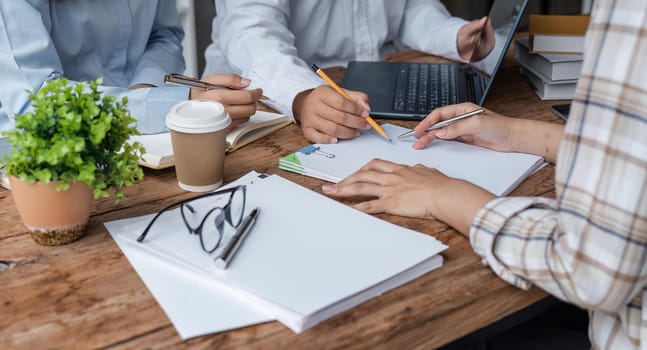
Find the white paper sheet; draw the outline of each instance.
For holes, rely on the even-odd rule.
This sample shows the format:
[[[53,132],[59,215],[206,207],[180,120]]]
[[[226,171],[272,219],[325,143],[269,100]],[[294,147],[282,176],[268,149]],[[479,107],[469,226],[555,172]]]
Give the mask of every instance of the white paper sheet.
[[[413,137],[401,140],[396,137],[410,130],[391,124],[382,124],[383,129],[393,139],[393,143],[387,142],[372,130],[362,131],[363,135],[352,140],[343,140],[336,144],[317,144],[318,151],[335,156],[330,158],[314,152],[309,154],[298,152],[281,159],[279,165],[281,169],[287,170],[337,183],[359,169],[373,159],[378,158],[406,165],[422,164],[437,169],[450,177],[462,179],[481,187],[497,196],[506,196],[526,178],[544,164],[543,158],[535,155],[511,152],[500,152],[455,141],[435,140],[423,150],[416,150],[411,147],[417,139]]]
[[[432,237],[392,224],[363,213],[276,176],[246,181],[247,176],[235,183],[248,183],[246,212],[257,206],[262,208],[258,220],[235,259],[225,271],[213,267],[213,255],[207,255],[200,248],[198,237],[188,235],[177,208],[159,217],[143,244],[134,243],[142,228],[126,224],[115,234],[148,250],[157,257],[220,282],[222,286],[251,302],[262,312],[272,315],[297,333],[325,319],[419,276],[440,266],[443,259],[437,254],[447,247]],[[206,211],[214,205],[191,203],[197,212]]]
[[[273,320],[272,318],[224,288],[217,282],[171,263],[163,261],[146,250],[139,247],[134,243],[119,237],[127,231],[135,230],[140,233],[153,215],[109,222],[105,225],[136,271],[172,323],[183,340],[202,335],[224,331]],[[194,244],[199,249],[198,253],[202,253],[197,238],[186,235],[185,239]]]

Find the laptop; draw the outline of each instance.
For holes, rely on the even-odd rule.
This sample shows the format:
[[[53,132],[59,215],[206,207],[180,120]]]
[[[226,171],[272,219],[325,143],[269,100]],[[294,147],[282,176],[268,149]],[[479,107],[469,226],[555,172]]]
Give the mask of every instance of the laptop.
[[[342,85],[346,89],[365,92],[369,97],[372,117],[381,118],[411,120],[421,120],[437,107],[464,102],[471,102],[482,105],[508,49],[529,0],[495,0],[489,14],[495,30],[505,36],[505,42],[490,76],[466,64],[458,63],[422,63],[350,61]]]

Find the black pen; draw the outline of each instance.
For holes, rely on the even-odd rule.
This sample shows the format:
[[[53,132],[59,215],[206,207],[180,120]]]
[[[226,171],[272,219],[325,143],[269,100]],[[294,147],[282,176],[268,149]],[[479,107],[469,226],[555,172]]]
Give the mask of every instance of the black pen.
[[[170,84],[195,88],[201,89],[206,91],[209,90],[219,89],[236,90],[231,88],[206,82],[201,80],[184,75],[176,73],[165,74],[164,81],[165,83]],[[259,99],[267,99],[267,97],[262,95]]]
[[[233,259],[236,253],[242,244],[243,241],[254,225],[260,212],[260,208],[256,207],[250,213],[243,221],[233,236],[229,240],[219,255],[214,261],[215,266],[220,269],[226,269],[229,264]]]
[[[444,127],[455,123],[463,119],[476,115],[483,113],[485,110],[483,107],[478,109],[474,110],[454,117],[443,121],[438,122],[425,130],[426,132]],[[401,139],[411,136],[415,134],[414,130],[401,134],[396,138]]]

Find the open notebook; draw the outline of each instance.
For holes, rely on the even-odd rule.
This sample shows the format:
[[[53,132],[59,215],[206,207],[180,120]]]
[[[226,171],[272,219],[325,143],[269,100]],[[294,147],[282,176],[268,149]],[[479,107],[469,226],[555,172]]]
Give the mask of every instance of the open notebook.
[[[278,168],[336,183],[349,176],[371,160],[377,158],[408,165],[422,164],[437,169],[448,176],[465,180],[483,188],[497,196],[505,196],[521,183],[525,178],[546,164],[542,157],[528,154],[499,152],[454,141],[436,140],[423,150],[416,150],[411,147],[416,137],[400,140],[396,136],[411,130],[390,124],[382,124],[383,129],[393,139],[393,143],[386,142],[372,130],[364,131],[360,137],[350,140],[344,140],[336,144],[323,144],[309,145],[294,153],[280,159]]]
[[[270,133],[291,123],[291,121],[287,115],[261,111],[257,111],[248,122],[239,125],[226,135],[226,148],[227,152],[231,152],[256,140]],[[133,136],[131,140],[140,142],[145,148],[146,152],[142,157],[140,165],[155,169],[160,169],[174,166],[173,151],[169,132],[157,134]]]
[[[324,320],[441,266],[443,258],[438,254],[447,247],[430,236],[395,225],[366,214],[275,175],[265,176],[252,172],[232,184],[247,184],[246,213],[255,207],[261,208],[258,220],[234,259],[225,271],[214,268],[213,261],[218,252],[208,256],[201,248],[198,237],[188,235],[178,209],[161,216],[144,243],[132,243],[154,254],[160,259],[204,276],[219,286],[226,288],[246,300],[263,314],[270,315],[296,332],[301,332]],[[134,242],[150,219],[150,215],[141,217],[104,223],[115,239]],[[225,314],[214,314],[213,317],[232,317]],[[231,234],[226,232],[224,240]]]

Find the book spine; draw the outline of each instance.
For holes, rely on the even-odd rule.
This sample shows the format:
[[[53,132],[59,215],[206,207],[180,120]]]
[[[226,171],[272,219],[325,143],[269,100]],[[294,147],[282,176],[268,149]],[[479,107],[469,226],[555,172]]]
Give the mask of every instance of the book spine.
[[[575,80],[579,78],[582,65],[582,60],[574,61],[552,62],[541,54],[530,54],[528,48],[520,44],[515,45],[514,54],[517,61],[522,65],[536,72],[540,73],[552,82],[555,82],[567,80]]]

